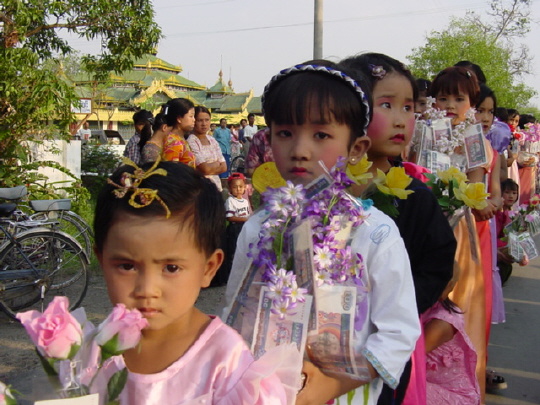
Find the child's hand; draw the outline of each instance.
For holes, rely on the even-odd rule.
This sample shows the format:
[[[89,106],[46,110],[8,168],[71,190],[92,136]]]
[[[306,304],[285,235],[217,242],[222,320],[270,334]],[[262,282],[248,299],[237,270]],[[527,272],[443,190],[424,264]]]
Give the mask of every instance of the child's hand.
[[[527,255],[525,254],[521,261],[519,263],[520,266],[525,266],[529,264],[529,260]]]
[[[505,247],[501,248],[498,248],[497,251],[497,259],[504,262],[508,264],[512,264],[514,261],[514,259],[510,256],[507,248]]]
[[[332,376],[324,374],[320,369],[310,362],[304,360],[302,372],[307,375],[306,382],[304,388],[297,394],[296,405],[321,405],[325,404],[332,399],[336,398],[368,382],[345,377],[341,375]],[[369,363],[368,367],[371,377],[374,378],[378,375]]]
[[[477,221],[485,221],[490,219],[495,215],[498,210],[498,206],[496,201],[493,201],[489,199],[487,201],[487,206],[481,210],[473,209],[472,212],[475,217]]]

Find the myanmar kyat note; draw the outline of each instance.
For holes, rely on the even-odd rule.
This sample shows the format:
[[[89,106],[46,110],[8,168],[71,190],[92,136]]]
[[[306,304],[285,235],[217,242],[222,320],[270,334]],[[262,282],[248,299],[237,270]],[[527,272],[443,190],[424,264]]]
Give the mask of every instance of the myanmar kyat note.
[[[356,307],[357,290],[355,286],[325,285],[315,288],[315,303],[316,329],[309,332],[307,344],[308,355],[311,361],[325,372],[343,373],[351,375],[358,375],[362,371],[357,369],[354,353],[354,323]]]
[[[308,326],[312,302],[312,296],[308,295],[304,296],[305,302],[296,302],[296,306],[290,312],[280,320],[280,316],[272,311],[272,303],[273,293],[266,287],[262,287],[254,329],[254,336],[251,348],[253,354],[256,359],[260,357],[270,349],[277,346],[285,344],[295,343],[302,357],[304,352],[306,344]]]

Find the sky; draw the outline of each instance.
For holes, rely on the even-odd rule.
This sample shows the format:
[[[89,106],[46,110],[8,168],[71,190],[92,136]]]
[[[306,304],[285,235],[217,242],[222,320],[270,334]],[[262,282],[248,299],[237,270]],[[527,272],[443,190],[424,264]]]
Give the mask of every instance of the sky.
[[[161,26],[164,36],[158,47],[158,57],[183,68],[181,75],[210,88],[218,80],[218,74],[221,68],[226,82],[231,78],[235,92],[245,92],[253,89],[255,95],[261,95],[265,85],[271,77],[282,69],[313,58],[313,36],[314,0],[153,0],[157,23]],[[417,0],[413,1],[393,0],[372,1],[360,0],[325,0],[323,8],[323,57],[334,61],[366,51],[385,53],[405,63],[413,48],[423,46],[427,35],[432,31],[444,29],[452,16],[463,17],[468,10],[483,14],[489,9],[489,0]],[[530,33],[521,42],[528,44],[533,60],[533,75],[526,76],[524,82],[540,93],[540,8],[540,0],[532,0],[531,14],[533,21]],[[70,42],[74,47],[88,53],[99,51],[98,44],[90,44],[82,39],[74,38]],[[536,96],[530,103],[540,108],[540,96]]]

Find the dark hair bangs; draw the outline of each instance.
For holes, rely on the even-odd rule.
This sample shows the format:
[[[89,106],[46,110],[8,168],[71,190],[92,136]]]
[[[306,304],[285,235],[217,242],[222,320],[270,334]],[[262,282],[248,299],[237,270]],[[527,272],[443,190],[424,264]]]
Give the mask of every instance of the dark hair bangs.
[[[170,162],[160,162],[158,167],[167,170],[167,176],[152,175],[142,181],[138,189],[145,188],[157,191],[159,197],[171,212],[170,221],[176,221],[180,224],[179,229],[193,229],[195,245],[202,251],[209,255],[219,248],[224,227],[225,221],[224,203],[221,194],[213,183],[186,165]],[[100,192],[97,202],[94,221],[95,243],[98,251],[102,250],[110,228],[116,221],[121,220],[124,213],[142,217],[165,217],[166,211],[162,204],[156,198],[147,206],[139,208],[133,207],[129,202],[134,190],[129,190],[126,195],[118,199],[113,192],[119,189],[114,185],[107,183]],[[120,185],[123,173],[133,173],[135,169],[131,166],[123,166],[117,169],[110,179],[115,183]],[[154,163],[149,163],[140,167],[145,171],[151,168]]]
[[[501,192],[510,191],[515,191],[519,192],[519,185],[513,180],[509,178],[501,182]]]
[[[462,92],[466,93],[469,97],[469,100],[472,107],[477,105],[480,91],[479,84],[476,75],[471,71],[465,68],[453,66],[445,69],[438,74],[432,83],[431,90],[431,94],[435,99],[439,94],[450,95],[456,95]]]
[[[364,135],[363,128],[365,117],[359,97],[349,85],[341,80],[326,74],[311,72],[300,72],[286,77],[279,82],[266,94],[264,103],[265,119],[269,126],[273,124],[284,125],[301,125],[312,122],[316,123],[327,124],[333,121],[349,126],[353,135],[352,139]]]
[[[497,99],[493,90],[492,90],[486,85],[482,83],[480,85],[480,91],[478,99],[478,101],[475,107],[477,108],[488,98],[492,98],[494,105],[494,116],[497,109]]]

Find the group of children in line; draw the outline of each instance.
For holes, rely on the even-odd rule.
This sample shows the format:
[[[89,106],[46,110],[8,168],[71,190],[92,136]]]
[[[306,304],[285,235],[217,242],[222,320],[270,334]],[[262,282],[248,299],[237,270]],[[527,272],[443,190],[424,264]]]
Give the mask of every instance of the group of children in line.
[[[125,404],[329,404],[483,404],[486,381],[502,385],[502,378],[486,370],[486,350],[494,306],[496,266],[490,220],[513,201],[506,186],[501,197],[498,154],[485,140],[489,162],[466,173],[470,182],[483,182],[490,194],[485,209],[474,209],[452,229],[431,190],[423,183],[425,170],[411,162],[400,162],[415,129],[415,104],[422,100],[415,80],[404,64],[383,54],[367,53],[335,63],[323,60],[310,61],[284,70],[271,79],[263,95],[264,116],[269,127],[273,157],[279,174],[294,185],[306,186],[325,172],[320,162],[330,170],[343,158],[353,167],[367,154],[373,178],[394,168],[406,172],[408,197],[392,199],[398,215],[391,217],[366,202],[375,186],[371,183],[355,185],[348,191],[364,206],[367,219],[348,236],[347,244],[364,263],[362,278],[370,288],[361,291],[369,309],[363,330],[355,331],[350,350],[364,358],[367,374],[362,377],[322,372],[324,361],[315,351],[302,360],[295,348],[278,346],[255,360],[247,341],[218,318],[201,313],[194,305],[201,288],[208,287],[224,260],[231,260],[226,295],[225,314],[233,303],[269,214],[263,209],[250,216],[249,201],[243,198],[245,183],[244,175],[234,174],[227,180],[231,196],[224,205],[217,187],[194,169],[194,160],[185,146],[184,136],[194,128],[195,110],[187,99],[170,100],[149,125],[154,125],[154,135],[148,139],[146,129],[140,131],[141,171],[122,165],[111,178],[126,189],[121,199],[110,184],[99,195],[95,219],[96,251],[112,302],[139,309],[149,322],[139,346],[110,361],[104,372],[110,374],[123,367],[130,369],[127,384],[119,399]],[[469,109],[476,108],[487,135],[491,127],[496,102],[494,94],[479,84],[477,76],[471,69],[457,65],[439,73],[427,91],[456,127],[465,121]],[[223,254],[221,238],[226,217],[228,241],[234,241]]]

